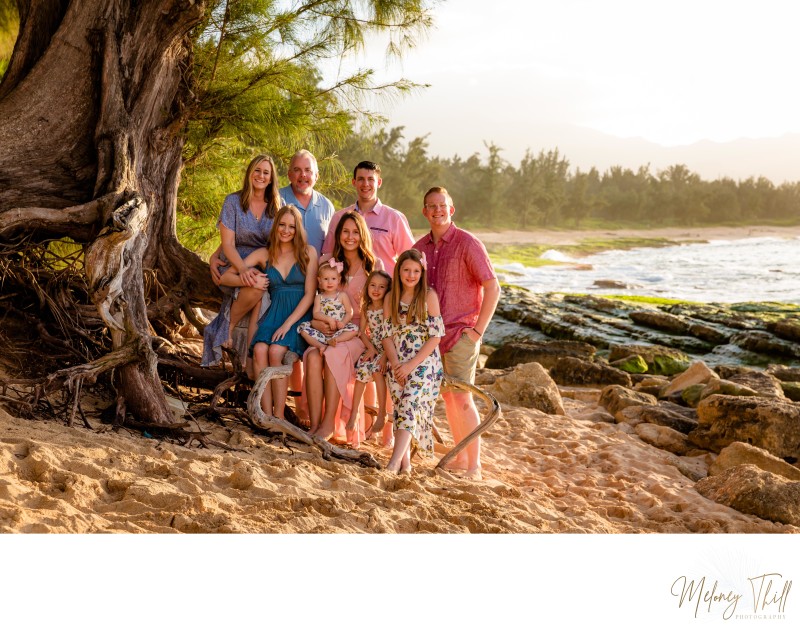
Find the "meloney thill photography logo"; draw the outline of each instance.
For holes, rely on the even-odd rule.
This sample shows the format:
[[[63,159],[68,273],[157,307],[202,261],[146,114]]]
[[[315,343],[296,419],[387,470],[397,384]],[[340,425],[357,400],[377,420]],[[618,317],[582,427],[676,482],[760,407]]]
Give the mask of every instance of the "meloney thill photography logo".
[[[671,594],[675,599],[677,607],[689,611],[696,618],[711,616],[719,616],[724,620],[785,620],[787,604],[792,582],[779,573],[765,573],[746,578],[747,588],[739,589],[712,577],[705,576],[694,578],[683,576],[679,577],[672,583]]]

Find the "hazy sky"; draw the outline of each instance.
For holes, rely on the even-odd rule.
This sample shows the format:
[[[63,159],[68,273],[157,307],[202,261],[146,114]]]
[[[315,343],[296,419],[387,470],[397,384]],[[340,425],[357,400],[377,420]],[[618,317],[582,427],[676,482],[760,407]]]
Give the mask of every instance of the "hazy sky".
[[[434,8],[436,26],[423,43],[400,63],[385,67],[380,46],[372,46],[355,64],[379,67],[383,77],[404,77],[433,86],[421,93],[381,108],[393,124],[406,126],[406,139],[428,133],[432,154],[466,156],[483,149],[483,141],[495,141],[508,159],[516,163],[528,147],[537,150],[599,141],[595,131],[623,138],[638,137],[666,146],[684,145],[705,139],[716,141],[776,136],[800,130],[800,35],[800,1],[794,0],[582,0],[448,0]]]

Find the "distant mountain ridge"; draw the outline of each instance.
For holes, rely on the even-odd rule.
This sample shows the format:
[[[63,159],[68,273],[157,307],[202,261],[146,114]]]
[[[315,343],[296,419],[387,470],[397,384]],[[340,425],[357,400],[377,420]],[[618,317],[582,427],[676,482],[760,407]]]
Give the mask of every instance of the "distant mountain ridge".
[[[583,172],[595,166],[601,173],[610,167],[617,165],[634,170],[649,163],[651,173],[675,164],[683,164],[706,180],[713,180],[725,177],[742,180],[752,177],[764,176],[776,184],[800,181],[800,134],[786,134],[779,137],[754,139],[743,138],[733,141],[720,143],[706,140],[687,145],[667,147],[639,138],[620,138],[585,128],[563,136],[570,139],[557,144],[560,153],[566,157],[572,168],[579,167]]]

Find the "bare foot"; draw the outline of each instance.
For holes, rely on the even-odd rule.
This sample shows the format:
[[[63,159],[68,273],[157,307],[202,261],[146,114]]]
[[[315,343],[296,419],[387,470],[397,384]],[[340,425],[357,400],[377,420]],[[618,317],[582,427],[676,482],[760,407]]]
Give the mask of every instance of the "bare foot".
[[[480,467],[475,468],[467,470],[462,476],[462,478],[475,481],[482,481],[482,472]]]
[[[408,466],[402,466],[399,471],[400,474],[406,474],[410,475],[412,473],[413,469],[411,465],[406,465]]]
[[[366,438],[369,439],[375,434],[382,431],[385,425],[386,421],[386,414],[377,417],[369,429],[368,429]]]
[[[330,440],[334,433],[334,424],[326,425],[324,419],[320,424],[315,432],[315,436],[316,436],[327,441]]]
[[[464,470],[468,470],[468,466],[466,458],[459,458],[460,454],[451,461],[444,466],[444,469],[450,471]]]

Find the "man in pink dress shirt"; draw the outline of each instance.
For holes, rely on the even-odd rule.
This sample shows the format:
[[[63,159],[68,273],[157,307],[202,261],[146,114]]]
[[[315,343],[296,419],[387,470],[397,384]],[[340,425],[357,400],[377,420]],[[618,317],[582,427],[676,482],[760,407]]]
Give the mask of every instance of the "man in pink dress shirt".
[[[357,203],[335,213],[330,222],[327,235],[322,248],[324,253],[332,253],[334,234],[341,217],[345,212],[355,210],[363,216],[371,232],[374,254],[383,262],[384,268],[391,276],[397,256],[411,247],[414,241],[407,219],[403,213],[384,204],[378,199],[378,190],[382,183],[380,166],[370,161],[362,161],[355,167],[352,183],[357,193]]]
[[[445,331],[439,346],[446,374],[474,384],[481,339],[493,316],[500,294],[500,287],[484,246],[474,235],[456,227],[451,218],[455,211],[451,197],[443,187],[433,187],[424,196],[423,214],[430,223],[431,231],[413,246],[426,255],[428,283],[438,294]],[[442,394],[445,404],[447,417],[455,443],[459,442],[479,425],[480,419],[471,394],[463,391],[443,389]],[[481,478],[480,442],[479,438],[470,443],[450,466],[456,469],[466,469],[468,478]]]

